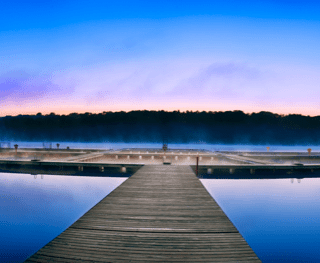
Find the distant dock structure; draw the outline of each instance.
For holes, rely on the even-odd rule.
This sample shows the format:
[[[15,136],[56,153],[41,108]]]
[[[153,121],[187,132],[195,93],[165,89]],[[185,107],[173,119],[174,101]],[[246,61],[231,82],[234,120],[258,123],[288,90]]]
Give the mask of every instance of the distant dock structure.
[[[0,171],[46,174],[80,175],[107,176],[110,174],[117,174],[120,176],[128,176],[134,173],[143,166],[148,165],[189,165],[193,169],[197,176],[201,176],[205,178],[232,178],[238,175],[239,177],[286,178],[290,178],[296,175],[299,177],[303,176],[311,177],[320,173],[320,152],[313,152],[309,149],[304,152],[273,152],[269,150],[265,152],[221,151],[212,151],[192,149],[149,149],[137,148],[116,150],[78,149],[61,149],[59,143],[55,149],[46,144],[46,147],[41,149],[24,149],[17,146],[16,144],[14,149],[11,147],[4,147],[0,148]]]

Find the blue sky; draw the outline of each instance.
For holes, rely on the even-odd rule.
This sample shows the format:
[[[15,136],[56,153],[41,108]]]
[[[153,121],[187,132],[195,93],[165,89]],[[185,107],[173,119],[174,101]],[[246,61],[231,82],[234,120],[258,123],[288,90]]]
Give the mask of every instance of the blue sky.
[[[320,115],[320,108],[317,99],[320,94],[320,48],[320,3],[315,1],[223,1],[164,1],[160,2],[140,1],[65,1],[45,2],[39,1],[7,2],[3,5],[0,23],[0,116],[24,114],[49,113],[67,114],[73,112],[88,112],[144,110],[242,110],[246,112],[269,111],[286,114],[295,113],[310,115]]]

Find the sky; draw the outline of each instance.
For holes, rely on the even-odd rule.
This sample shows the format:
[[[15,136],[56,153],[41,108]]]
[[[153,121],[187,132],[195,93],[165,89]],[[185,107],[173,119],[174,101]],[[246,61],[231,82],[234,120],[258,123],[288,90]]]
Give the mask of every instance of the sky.
[[[320,93],[320,1],[261,0],[189,1],[98,1],[41,1],[31,0],[27,1],[6,1],[2,3],[0,21],[0,116],[25,114],[50,113],[62,114],[91,112],[145,110],[216,111],[241,110],[247,113],[265,111],[283,114],[293,113],[314,116],[320,115],[320,107],[318,100]]]

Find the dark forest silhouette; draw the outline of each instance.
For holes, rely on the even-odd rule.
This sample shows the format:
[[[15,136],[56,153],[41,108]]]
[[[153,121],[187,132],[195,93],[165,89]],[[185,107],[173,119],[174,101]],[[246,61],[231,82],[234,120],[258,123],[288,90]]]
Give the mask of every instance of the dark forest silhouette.
[[[95,142],[147,142],[192,143],[200,142],[234,144],[269,144],[292,145],[302,145],[311,144],[315,145],[320,143],[320,116],[313,117],[300,115],[282,115],[266,112],[246,114],[241,111],[211,112],[183,112],[175,111],[171,112],[161,111],[132,111],[130,112],[105,112],[97,114],[88,113],[80,114],[74,113],[67,115],[57,115],[53,113],[46,115],[39,113],[35,115],[28,115],[8,116],[0,118],[0,140],[39,141],[72,141]]]

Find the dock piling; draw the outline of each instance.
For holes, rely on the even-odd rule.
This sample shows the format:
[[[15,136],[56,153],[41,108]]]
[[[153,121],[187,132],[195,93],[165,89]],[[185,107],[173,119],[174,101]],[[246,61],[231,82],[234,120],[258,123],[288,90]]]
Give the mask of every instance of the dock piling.
[[[196,176],[198,176],[198,168],[199,162],[199,158],[197,155],[196,160]]]

